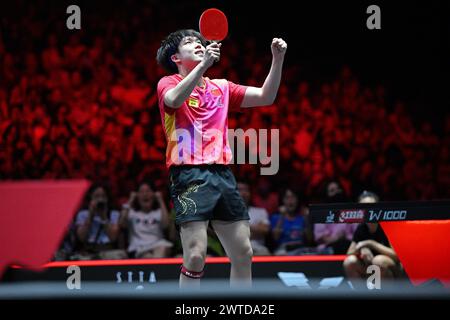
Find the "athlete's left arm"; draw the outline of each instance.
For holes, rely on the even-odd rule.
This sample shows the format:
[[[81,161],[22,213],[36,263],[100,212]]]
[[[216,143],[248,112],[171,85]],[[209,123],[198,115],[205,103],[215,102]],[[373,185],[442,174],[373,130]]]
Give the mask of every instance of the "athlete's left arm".
[[[261,88],[249,86],[247,89],[241,105],[242,108],[271,105],[275,100],[280,83],[284,59],[287,48],[287,44],[282,38],[274,38],[271,45],[272,57],[272,62],[270,71],[262,87]]]

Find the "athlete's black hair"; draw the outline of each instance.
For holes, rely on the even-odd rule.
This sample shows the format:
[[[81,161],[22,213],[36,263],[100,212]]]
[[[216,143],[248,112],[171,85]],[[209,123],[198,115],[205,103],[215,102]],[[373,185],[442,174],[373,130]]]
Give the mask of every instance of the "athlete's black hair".
[[[198,38],[201,42],[205,48],[208,44],[207,40],[198,32],[192,29],[182,29],[174,32],[168,35],[161,43],[161,45],[157,52],[156,59],[159,65],[160,65],[167,71],[171,73],[177,73],[178,69],[177,65],[171,60],[171,56],[177,52],[182,39],[186,37],[191,36]]]

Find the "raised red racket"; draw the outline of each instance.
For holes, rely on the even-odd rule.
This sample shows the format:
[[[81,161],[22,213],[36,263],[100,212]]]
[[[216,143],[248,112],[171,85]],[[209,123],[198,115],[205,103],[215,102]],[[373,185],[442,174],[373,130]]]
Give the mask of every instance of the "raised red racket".
[[[228,23],[226,15],[220,10],[215,8],[211,8],[204,11],[201,16],[199,22],[199,26],[200,32],[205,39],[216,42],[221,41],[227,37],[228,31]]]

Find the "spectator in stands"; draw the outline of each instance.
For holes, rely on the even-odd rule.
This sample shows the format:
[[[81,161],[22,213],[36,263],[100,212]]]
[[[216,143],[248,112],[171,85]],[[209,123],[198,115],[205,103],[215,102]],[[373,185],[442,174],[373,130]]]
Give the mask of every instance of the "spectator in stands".
[[[72,221],[60,246],[56,252],[55,253],[53,259],[56,261],[72,260],[72,256],[75,252],[76,238],[76,229],[75,225]]]
[[[270,251],[268,249],[265,244],[265,240],[268,235],[270,231],[270,223],[268,214],[265,208],[257,207],[251,205],[251,194],[250,189],[248,184],[244,182],[238,182],[237,186],[242,197],[247,206],[250,219],[250,230],[251,234],[250,237],[251,243],[253,250],[253,255],[270,255]]]
[[[164,238],[164,233],[169,226],[170,220],[168,211],[161,192],[157,191],[153,183],[147,180],[140,183],[137,192],[131,192],[128,203],[124,204],[122,209],[120,221],[121,226],[128,229],[128,237],[129,241],[128,252],[130,257],[141,258],[157,258],[168,257],[170,253],[170,248],[174,245]]]
[[[308,245],[312,242],[312,233],[310,227],[307,210],[303,207],[300,206],[299,200],[297,195],[293,190],[288,188],[281,194],[282,204],[279,208],[279,212],[272,215],[271,217],[272,237],[276,244],[275,253],[277,255],[292,255],[301,253],[302,249],[306,249]]]
[[[354,231],[356,230],[357,224],[314,224],[314,235],[315,241],[318,246],[317,248],[319,252],[331,254],[346,254],[347,251],[353,237]],[[325,202],[331,203],[347,202],[347,197],[338,180],[331,180],[325,184]]]
[[[277,210],[278,203],[279,205],[278,193],[273,191],[273,186],[270,180],[264,176],[260,176],[256,188],[256,193],[253,198],[253,202],[255,206],[265,208],[267,212],[271,213]]]
[[[76,217],[76,234],[79,245],[78,251],[81,259],[119,259],[126,258],[126,252],[117,248],[117,241],[119,234],[119,212],[112,209],[112,199],[110,198],[108,189],[105,185],[99,184],[93,184],[89,190],[87,196],[87,208],[79,212]]]
[[[352,242],[347,253],[348,255],[343,264],[346,275],[352,282],[355,288],[364,288],[366,284],[361,281],[367,278],[366,270],[368,266],[373,265],[380,267],[381,275],[382,279],[389,279],[397,277],[401,274],[401,266],[398,258],[389,241],[381,227],[378,223],[362,223],[357,228],[354,234]],[[374,192],[365,191],[358,197],[358,202],[363,203],[374,203],[378,202],[378,197]]]

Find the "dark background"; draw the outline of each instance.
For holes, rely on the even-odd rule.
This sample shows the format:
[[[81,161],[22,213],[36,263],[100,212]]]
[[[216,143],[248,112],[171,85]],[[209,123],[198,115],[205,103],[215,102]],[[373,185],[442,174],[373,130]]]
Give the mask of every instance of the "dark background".
[[[181,28],[198,28],[198,19],[204,9],[216,7],[224,11],[229,21],[229,37],[223,42],[232,41],[243,42],[250,38],[256,39],[257,50],[266,50],[271,37],[282,37],[288,42],[289,50],[286,60],[287,64],[302,64],[302,69],[299,76],[307,78],[314,76],[324,79],[334,74],[342,64],[347,64],[367,83],[381,83],[394,89],[396,95],[409,102],[423,115],[437,120],[448,107],[445,91],[449,83],[449,59],[450,21],[447,14],[450,7],[448,1],[296,1],[279,0],[271,2],[267,1],[203,0],[199,1],[154,0],[146,1],[63,1],[37,0],[31,8],[25,0],[0,4],[0,15],[9,19],[19,19],[28,10],[34,10],[38,19],[50,20],[52,27],[61,27],[62,36],[75,32],[65,29],[65,10],[70,3],[81,6],[83,32],[89,32],[90,15],[99,15],[120,22],[123,11],[138,13],[145,8],[168,13],[173,19],[161,21],[157,18],[147,22],[149,32],[156,31],[166,34]],[[367,6],[377,4],[381,10],[381,30],[370,30],[366,28]],[[8,37],[7,30],[1,28],[6,40]],[[424,103],[431,108],[419,108]]]

